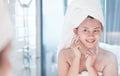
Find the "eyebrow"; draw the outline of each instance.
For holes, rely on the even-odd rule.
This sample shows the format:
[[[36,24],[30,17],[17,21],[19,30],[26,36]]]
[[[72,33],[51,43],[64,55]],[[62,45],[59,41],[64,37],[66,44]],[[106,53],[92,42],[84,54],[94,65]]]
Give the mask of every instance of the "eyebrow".
[[[94,29],[98,29],[102,27],[97,27]]]
[[[97,29],[101,27],[96,27],[93,29]],[[90,29],[87,27],[82,27],[85,28]]]
[[[102,27],[97,27],[93,29],[98,29]],[[82,27],[88,29],[90,28],[87,27]]]

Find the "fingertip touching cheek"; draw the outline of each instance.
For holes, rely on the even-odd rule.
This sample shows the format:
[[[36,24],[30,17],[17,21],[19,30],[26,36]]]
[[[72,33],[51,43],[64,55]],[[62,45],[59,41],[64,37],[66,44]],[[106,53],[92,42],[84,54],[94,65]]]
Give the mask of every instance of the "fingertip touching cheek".
[[[102,33],[103,29],[103,27],[100,22],[92,17],[90,17],[88,16],[78,27],[78,29],[77,27],[75,31],[74,29],[74,33],[76,33],[76,35],[80,37],[81,42],[88,48],[92,48],[96,46],[98,43]]]

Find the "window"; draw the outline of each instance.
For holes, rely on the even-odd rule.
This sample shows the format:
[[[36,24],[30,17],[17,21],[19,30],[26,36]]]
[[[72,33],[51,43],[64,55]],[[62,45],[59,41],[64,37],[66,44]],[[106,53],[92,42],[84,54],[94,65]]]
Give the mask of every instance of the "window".
[[[11,17],[13,22],[15,26],[16,35],[15,38],[14,49],[11,56],[12,56],[13,73],[13,75],[11,76],[36,76],[36,4],[35,6],[36,1],[34,0],[27,0],[28,1],[30,2],[27,2],[24,0],[23,1],[23,2],[21,2],[22,0],[10,0],[8,1],[9,5],[9,8]],[[18,61],[18,63],[14,63],[17,61]],[[24,3],[24,1],[26,2]]]

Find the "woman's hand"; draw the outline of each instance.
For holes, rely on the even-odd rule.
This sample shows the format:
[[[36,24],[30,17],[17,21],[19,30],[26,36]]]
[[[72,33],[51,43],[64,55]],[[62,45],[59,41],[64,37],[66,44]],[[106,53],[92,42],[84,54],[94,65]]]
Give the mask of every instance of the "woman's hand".
[[[97,57],[98,50],[95,48],[91,49],[90,48],[88,52],[87,50],[86,59],[87,57],[86,61],[86,65],[87,69],[92,68],[93,68]]]
[[[77,36],[73,38],[71,43],[71,47],[74,52],[75,56],[75,57],[79,57],[80,59],[81,56],[80,47],[81,49],[79,37]]]

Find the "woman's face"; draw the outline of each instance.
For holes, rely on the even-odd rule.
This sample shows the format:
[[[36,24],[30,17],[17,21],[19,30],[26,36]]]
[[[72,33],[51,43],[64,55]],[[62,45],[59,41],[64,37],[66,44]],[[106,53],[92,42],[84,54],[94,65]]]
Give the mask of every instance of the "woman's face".
[[[79,36],[81,41],[87,48],[91,48],[95,47],[98,43],[102,32],[102,30],[103,32],[102,27],[99,21],[95,19],[92,19],[88,17],[88,18],[85,19],[76,30],[77,31],[73,33],[77,33],[75,34]]]

